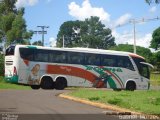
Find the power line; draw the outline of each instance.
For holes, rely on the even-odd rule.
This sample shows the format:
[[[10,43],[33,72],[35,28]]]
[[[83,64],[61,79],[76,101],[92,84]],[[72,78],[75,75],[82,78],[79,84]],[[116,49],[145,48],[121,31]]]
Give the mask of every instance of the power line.
[[[36,33],[41,34],[42,34],[42,46],[44,46],[44,34],[47,34],[47,31],[44,30],[45,28],[49,28],[49,26],[36,26],[39,27],[43,30],[40,31],[34,31],[34,34],[38,34]]]
[[[134,46],[133,44],[134,49],[134,53],[136,53],[136,24],[139,24],[140,23],[153,21],[160,20],[160,17],[156,16],[158,17],[152,18],[144,19],[146,18],[138,19],[131,19],[125,24],[121,25],[117,25],[116,28],[119,27],[130,24],[133,24],[133,29],[134,29],[133,33],[134,37]]]

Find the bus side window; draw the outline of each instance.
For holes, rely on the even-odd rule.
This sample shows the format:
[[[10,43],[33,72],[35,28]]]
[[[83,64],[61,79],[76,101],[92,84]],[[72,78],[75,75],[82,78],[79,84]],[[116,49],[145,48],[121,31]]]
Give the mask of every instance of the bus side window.
[[[118,58],[119,58],[117,62],[118,62],[117,66],[118,65],[117,67],[122,67],[127,69],[134,70],[134,68],[128,56],[118,56]]]
[[[49,51],[49,57],[48,55],[49,59],[49,62],[52,62],[50,63],[54,62],[54,55],[52,51]]]
[[[58,63],[66,63],[67,59],[66,54],[66,52],[62,51],[57,51],[55,55],[55,62]]]
[[[84,54],[83,53],[75,52],[68,52],[68,63],[73,64],[83,64],[84,62]]]
[[[20,55],[22,59],[24,59],[28,60],[33,61],[34,57],[33,58],[34,54],[34,49],[25,48],[21,48],[19,49],[20,51]]]
[[[63,51],[49,51],[49,62],[56,63],[66,63],[67,59],[66,55],[67,53]]]
[[[99,66],[100,64],[100,56],[97,54],[86,54],[85,57],[85,64],[90,65],[95,65]]]
[[[35,61],[42,62],[48,62],[48,51],[46,50],[35,50]]]
[[[119,59],[117,64],[118,66],[119,67],[123,67],[124,66],[123,59]]]
[[[103,66],[116,67],[117,66],[116,63],[116,56],[112,55],[101,55],[101,65]]]

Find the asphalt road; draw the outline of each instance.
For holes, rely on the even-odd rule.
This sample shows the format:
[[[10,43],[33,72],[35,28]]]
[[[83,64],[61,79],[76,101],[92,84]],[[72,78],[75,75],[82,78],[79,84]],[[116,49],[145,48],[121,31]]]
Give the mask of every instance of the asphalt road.
[[[104,111],[108,111],[106,109],[102,109],[98,108],[88,105],[72,101],[58,97],[57,95],[61,93],[68,92],[70,91],[65,90],[61,91],[55,90],[0,90],[0,120],[6,120],[6,118],[11,118],[7,120],[12,120],[39,120],[115,120],[119,119],[119,116],[115,116],[107,115],[104,114]]]

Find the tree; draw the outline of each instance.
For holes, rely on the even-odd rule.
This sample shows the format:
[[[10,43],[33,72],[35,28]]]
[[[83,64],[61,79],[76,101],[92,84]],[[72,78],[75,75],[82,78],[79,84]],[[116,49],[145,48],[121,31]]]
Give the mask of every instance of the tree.
[[[42,46],[42,41],[40,40],[38,41],[36,41],[31,44],[34,45]]]
[[[150,5],[152,3],[154,3],[159,4],[160,2],[160,0],[144,0]]]
[[[154,31],[152,35],[152,38],[151,42],[150,47],[155,49],[156,51],[160,46],[160,27],[155,30]]]
[[[74,30],[72,29],[79,28],[83,25],[81,24],[85,24],[83,22],[76,20],[78,21],[68,21],[63,23],[60,27],[60,29],[57,36],[57,45],[58,47],[62,47],[63,43],[63,39],[65,39],[65,46],[68,47],[79,46],[80,43],[79,42],[78,35],[74,34]]]
[[[113,50],[120,51],[133,52],[133,45],[125,44],[119,44],[115,46],[109,49]]]
[[[85,20],[85,23],[86,27],[84,28],[88,28],[85,30],[87,30],[82,37],[84,45],[88,45],[86,46],[92,48],[104,49],[108,49],[113,46],[115,46],[115,38],[112,36],[111,31],[109,28],[105,28],[105,25],[101,23],[101,22],[98,17],[92,17],[90,18]]]
[[[21,42],[22,44],[26,44],[29,45],[30,43],[30,41],[29,41],[32,37],[34,33],[32,30],[30,30],[28,31],[23,33],[22,36],[23,40]]]
[[[0,5],[0,30],[2,31],[0,35],[0,39],[2,43],[2,41],[5,36],[6,42],[7,46],[8,45],[14,42],[16,43],[27,44],[29,43],[29,40],[33,34],[33,32],[29,31],[26,30],[26,23],[23,17],[24,13],[24,8],[18,9],[16,9],[15,4],[16,0],[1,0]]]
[[[153,63],[153,58],[152,60],[153,56],[153,55],[151,51],[150,50],[150,49],[138,46],[136,46],[137,50],[137,54],[144,57],[145,58],[147,62]],[[114,50],[119,51],[133,52],[133,45],[125,44],[120,44],[116,46],[110,49]]]
[[[4,74],[4,55],[0,53],[0,76],[3,76]]]
[[[154,62],[156,64],[154,64],[156,68],[157,71],[160,71],[160,51],[159,51],[155,53],[154,54],[154,59],[155,57]]]
[[[71,21],[65,22],[61,25],[60,30],[57,36],[57,46],[62,47],[63,37],[65,41],[65,46],[68,47],[85,47],[94,48],[103,49],[107,49],[115,45],[115,41],[114,43],[115,38],[112,36],[111,31],[109,28],[105,28],[105,25],[101,23],[101,22],[98,17],[92,17],[88,19],[87,19],[84,21]]]

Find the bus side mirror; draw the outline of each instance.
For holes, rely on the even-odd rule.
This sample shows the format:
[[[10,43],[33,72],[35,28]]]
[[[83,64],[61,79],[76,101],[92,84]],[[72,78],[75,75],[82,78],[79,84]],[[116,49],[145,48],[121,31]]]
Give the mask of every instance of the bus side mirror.
[[[144,62],[140,62],[140,63],[148,66],[153,69],[154,67],[152,64]]]

